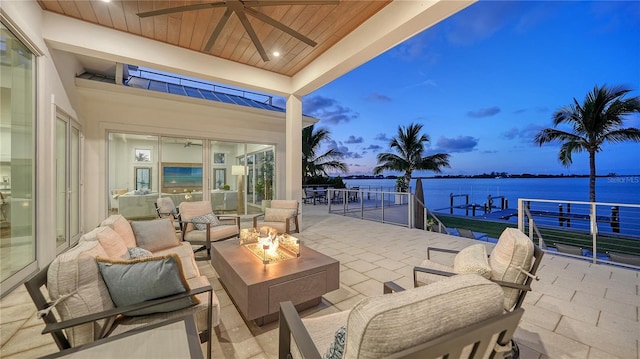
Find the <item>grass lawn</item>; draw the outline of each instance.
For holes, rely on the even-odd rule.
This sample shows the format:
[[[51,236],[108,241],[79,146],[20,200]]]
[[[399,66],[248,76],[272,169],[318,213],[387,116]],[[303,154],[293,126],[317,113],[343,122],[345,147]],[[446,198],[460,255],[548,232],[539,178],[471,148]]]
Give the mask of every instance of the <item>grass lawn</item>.
[[[503,221],[493,221],[441,214],[437,214],[438,217],[447,228],[463,228],[478,232],[486,233],[489,237],[498,238],[506,227],[518,228],[515,223]],[[551,246],[555,243],[565,244],[582,247],[582,248],[592,250],[592,235],[583,231],[575,230],[538,227],[546,246]],[[602,253],[609,251],[636,255],[640,255],[640,238],[627,238],[610,234],[599,234],[597,237],[597,252]],[[538,237],[534,234],[534,242],[538,243]]]

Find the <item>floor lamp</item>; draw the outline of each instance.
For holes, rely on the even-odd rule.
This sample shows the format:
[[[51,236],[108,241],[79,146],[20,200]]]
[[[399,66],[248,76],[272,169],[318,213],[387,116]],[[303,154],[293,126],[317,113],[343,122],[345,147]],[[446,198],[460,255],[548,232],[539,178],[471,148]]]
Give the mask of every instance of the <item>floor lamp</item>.
[[[245,192],[243,179],[247,172],[247,167],[240,165],[233,165],[231,169],[232,175],[238,176],[238,188],[237,186],[238,192],[238,214],[245,214],[244,192]]]

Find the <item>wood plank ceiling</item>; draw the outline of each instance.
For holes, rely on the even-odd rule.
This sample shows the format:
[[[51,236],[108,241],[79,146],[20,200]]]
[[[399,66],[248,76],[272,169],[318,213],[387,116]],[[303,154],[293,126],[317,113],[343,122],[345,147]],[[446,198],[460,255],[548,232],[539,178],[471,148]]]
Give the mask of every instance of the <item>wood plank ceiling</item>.
[[[225,7],[189,11],[143,18],[137,16],[138,13],[194,4],[220,2],[219,0],[174,0],[168,1],[112,0],[108,2],[101,0],[37,0],[41,7],[45,10],[137,35],[289,76],[294,75],[392,1],[390,0],[359,1],[349,0],[341,0],[338,4],[324,5],[296,5],[256,6],[251,8],[274,19],[318,43],[314,48],[282,31],[251,16],[247,17],[271,60],[264,62],[236,14],[231,16],[209,52],[204,51],[205,45],[225,11]],[[280,57],[273,56],[273,51],[279,51]]]

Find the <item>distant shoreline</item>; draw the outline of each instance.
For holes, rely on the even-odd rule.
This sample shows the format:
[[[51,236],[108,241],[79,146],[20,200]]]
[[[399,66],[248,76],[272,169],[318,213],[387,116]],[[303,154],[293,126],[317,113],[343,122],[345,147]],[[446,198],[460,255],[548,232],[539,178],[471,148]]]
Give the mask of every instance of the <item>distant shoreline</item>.
[[[479,175],[441,175],[425,177],[425,176],[412,177],[412,179],[421,179],[425,180],[432,179],[483,179],[494,178],[498,179],[507,178],[555,178],[589,178],[589,175],[582,174],[570,175],[535,174],[481,174]],[[347,179],[356,179],[379,180],[383,180],[396,179],[402,176],[384,176],[362,175],[348,175],[340,178]],[[640,174],[621,175],[613,174],[606,175],[596,175],[596,178],[638,177]]]

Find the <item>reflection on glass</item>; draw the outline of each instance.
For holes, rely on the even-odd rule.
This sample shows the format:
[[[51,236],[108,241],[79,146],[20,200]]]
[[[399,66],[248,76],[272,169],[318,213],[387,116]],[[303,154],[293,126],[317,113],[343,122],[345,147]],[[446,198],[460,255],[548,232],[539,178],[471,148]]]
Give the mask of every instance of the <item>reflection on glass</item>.
[[[35,111],[35,76],[34,71],[35,57],[28,48],[3,25],[0,25],[0,43],[2,47],[0,54],[1,75],[0,80],[0,112],[0,137],[2,141],[0,148],[0,242],[2,246],[0,262],[0,278],[3,283],[13,274],[35,261],[34,210],[34,184],[35,180],[34,159],[35,141],[34,137]]]

